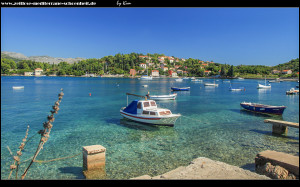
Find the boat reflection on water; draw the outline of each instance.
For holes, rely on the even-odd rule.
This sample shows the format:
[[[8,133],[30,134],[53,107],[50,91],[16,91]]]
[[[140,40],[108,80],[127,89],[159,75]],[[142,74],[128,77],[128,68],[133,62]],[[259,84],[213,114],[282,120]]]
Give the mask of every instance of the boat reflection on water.
[[[128,128],[133,129],[149,131],[152,131],[159,130],[159,126],[157,126],[150,124],[138,122],[125,118],[121,118],[123,119],[120,119],[120,125],[121,125]]]
[[[260,117],[265,117],[274,119],[279,120],[283,120],[283,119],[282,115],[277,115],[264,113],[260,113],[249,111],[245,109],[240,109],[240,114],[245,115],[255,116]]]
[[[157,138],[158,137],[165,137],[165,141],[166,140],[171,143],[176,140],[178,139],[178,134],[174,128],[170,128],[166,126],[152,125],[145,123],[136,122],[125,118],[121,119],[120,120],[120,125],[127,128],[135,130],[136,131],[129,131],[132,132],[128,135],[130,136],[134,136],[135,140],[138,136],[140,141],[152,140]]]

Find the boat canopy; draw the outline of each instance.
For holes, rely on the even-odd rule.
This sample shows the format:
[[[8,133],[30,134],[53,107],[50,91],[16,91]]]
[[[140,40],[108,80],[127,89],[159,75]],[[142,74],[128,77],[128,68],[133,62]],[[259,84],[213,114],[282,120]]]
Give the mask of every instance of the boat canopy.
[[[131,102],[124,110],[124,112],[126,112],[132,114],[137,114],[137,108],[138,100],[135,100]]]

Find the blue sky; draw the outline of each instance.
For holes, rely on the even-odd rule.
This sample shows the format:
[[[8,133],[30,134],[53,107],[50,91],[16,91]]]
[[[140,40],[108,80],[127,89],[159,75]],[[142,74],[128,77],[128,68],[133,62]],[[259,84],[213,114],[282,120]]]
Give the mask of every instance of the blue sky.
[[[56,57],[73,58],[77,57],[90,58],[98,58],[119,53],[127,54],[133,52],[146,54],[151,53],[156,53],[183,58],[191,58],[235,65],[243,64],[250,65],[267,65],[271,66],[287,62],[292,59],[299,57],[299,8],[1,8],[1,51],[17,52],[29,56],[38,56],[45,55]]]

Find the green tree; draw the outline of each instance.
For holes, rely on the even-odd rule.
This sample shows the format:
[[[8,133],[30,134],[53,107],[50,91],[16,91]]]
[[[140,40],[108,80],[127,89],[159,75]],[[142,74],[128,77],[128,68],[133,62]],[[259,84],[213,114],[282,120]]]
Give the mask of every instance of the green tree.
[[[235,66],[231,65],[227,74],[227,76],[232,77],[234,77],[234,67]]]
[[[227,73],[226,72],[226,65],[221,65],[221,70],[220,75],[221,77],[225,77]]]

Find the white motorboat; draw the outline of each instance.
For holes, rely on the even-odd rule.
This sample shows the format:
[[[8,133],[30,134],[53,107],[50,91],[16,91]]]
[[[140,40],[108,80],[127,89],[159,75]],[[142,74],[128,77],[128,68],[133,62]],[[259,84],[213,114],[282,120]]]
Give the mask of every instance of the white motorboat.
[[[145,100],[135,100],[130,103],[127,107],[122,107],[120,110],[120,114],[124,117],[131,120],[139,122],[144,123],[155,125],[161,125],[174,126],[176,120],[182,115],[178,114],[172,114],[172,113],[169,109],[159,108],[157,106],[156,102],[153,100],[147,100],[147,97],[145,97]],[[133,94],[126,93],[128,94],[126,95],[132,95],[140,97],[144,97],[145,96],[140,96]]]
[[[147,96],[149,99],[156,100],[175,100],[177,95],[177,93],[166,95],[149,95],[149,94],[148,92]]]

